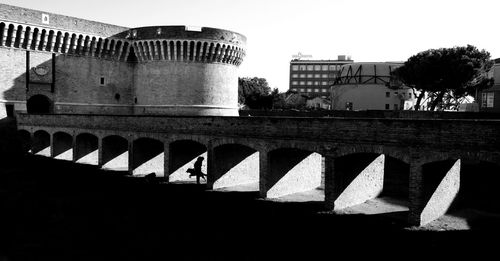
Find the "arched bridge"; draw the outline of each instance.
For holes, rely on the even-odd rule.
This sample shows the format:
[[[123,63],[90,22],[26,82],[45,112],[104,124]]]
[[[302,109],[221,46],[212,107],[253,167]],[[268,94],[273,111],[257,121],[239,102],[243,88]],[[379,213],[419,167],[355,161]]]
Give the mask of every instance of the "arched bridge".
[[[365,118],[284,118],[262,117],[182,117],[48,114],[43,115],[19,114],[17,118],[19,134],[31,152],[56,158],[97,165],[103,168],[126,171],[132,174],[145,174],[153,172],[172,182],[187,179],[186,169],[192,167],[194,161],[201,156],[205,157],[203,172],[207,173],[207,186],[212,189],[258,182],[261,197],[273,198],[320,187],[324,172],[325,205],[330,209],[341,209],[359,204],[384,194],[395,194],[407,199],[409,206],[409,223],[417,225],[423,225],[443,215],[464,188],[463,165],[471,162],[494,165],[497,171],[500,161],[500,120],[385,119]],[[471,176],[480,179],[485,178],[480,172]]]

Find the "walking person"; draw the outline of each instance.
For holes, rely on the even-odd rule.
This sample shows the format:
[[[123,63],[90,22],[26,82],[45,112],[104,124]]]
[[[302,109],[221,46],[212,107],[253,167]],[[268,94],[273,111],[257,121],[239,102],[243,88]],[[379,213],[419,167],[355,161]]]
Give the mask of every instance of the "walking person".
[[[196,176],[197,185],[198,184],[200,184],[200,177],[206,180],[204,176],[206,176],[207,175],[203,173],[201,169],[202,165],[202,163],[204,159],[203,157],[198,157],[195,163],[194,164],[194,173]]]

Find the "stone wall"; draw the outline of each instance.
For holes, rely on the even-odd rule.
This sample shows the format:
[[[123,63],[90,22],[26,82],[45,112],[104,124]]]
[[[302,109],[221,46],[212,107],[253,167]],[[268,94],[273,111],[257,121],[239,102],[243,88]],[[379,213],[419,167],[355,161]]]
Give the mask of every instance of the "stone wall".
[[[137,98],[137,105],[165,105],[170,106],[175,105],[188,106],[184,108],[177,106],[173,108],[164,107],[165,111],[171,111],[175,110],[180,114],[188,114],[190,109],[195,109],[198,105],[200,110],[209,109],[203,106],[231,110],[229,114],[237,116],[237,69],[235,66],[226,64],[213,64],[170,62],[153,62],[151,63],[141,63],[136,66],[135,89],[135,94]]]
[[[292,145],[301,141],[314,141],[324,145],[323,149],[328,150],[327,142],[355,144],[362,146],[376,146],[381,145],[422,150],[431,149],[437,153],[441,152],[452,153],[456,151],[473,154],[478,153],[496,152],[500,146],[500,141],[497,137],[500,129],[500,121],[494,120],[444,120],[422,119],[370,119],[348,118],[278,118],[256,117],[172,117],[150,116],[88,115],[30,115],[22,114],[17,118],[20,126],[33,126],[54,128],[63,127],[68,127],[93,130],[97,129],[142,132],[146,127],[149,132],[162,133],[188,133],[196,135],[249,138],[272,140],[281,139]],[[402,155],[394,158],[401,158],[406,155]],[[337,154],[342,152],[337,150]]]
[[[77,18],[41,11],[35,10],[14,6],[4,4],[0,4],[0,20],[12,21],[27,24],[55,28],[59,28],[72,31],[73,32],[80,32],[102,36],[107,37],[120,33],[128,29],[129,28],[113,25]],[[42,14],[48,15],[48,22],[43,20]]]

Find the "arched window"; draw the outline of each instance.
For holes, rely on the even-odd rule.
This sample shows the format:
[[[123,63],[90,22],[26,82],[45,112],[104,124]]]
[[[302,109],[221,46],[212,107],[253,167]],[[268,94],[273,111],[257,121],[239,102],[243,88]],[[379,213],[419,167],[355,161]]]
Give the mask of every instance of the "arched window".
[[[51,102],[49,98],[43,95],[35,95],[31,97],[30,97],[27,102],[27,111],[28,113],[39,114],[50,113],[51,111]]]

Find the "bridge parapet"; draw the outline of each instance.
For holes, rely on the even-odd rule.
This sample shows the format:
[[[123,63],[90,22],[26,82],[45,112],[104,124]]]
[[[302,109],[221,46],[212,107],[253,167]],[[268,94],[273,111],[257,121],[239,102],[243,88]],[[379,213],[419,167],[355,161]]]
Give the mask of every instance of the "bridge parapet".
[[[257,181],[261,197],[277,197],[312,189],[320,184],[322,172],[324,173],[325,201],[327,208],[338,210],[376,198],[392,187],[402,191],[409,203],[409,220],[411,224],[423,225],[446,213],[457,197],[460,190],[462,176],[467,169],[462,170],[462,163],[474,164],[493,163],[499,167],[490,171],[495,178],[487,183],[496,184],[497,174],[500,169],[500,143],[497,138],[500,130],[500,120],[394,119],[366,118],[283,118],[261,117],[188,117],[46,114],[18,114],[17,119],[18,129],[26,141],[32,140],[31,153],[61,158],[127,171],[131,174],[144,174],[152,171],[174,181],[185,176],[186,170],[200,157],[206,158],[206,165],[202,165],[202,172],[207,173],[207,186],[212,189]],[[474,177],[481,180],[485,173],[474,173]]]

